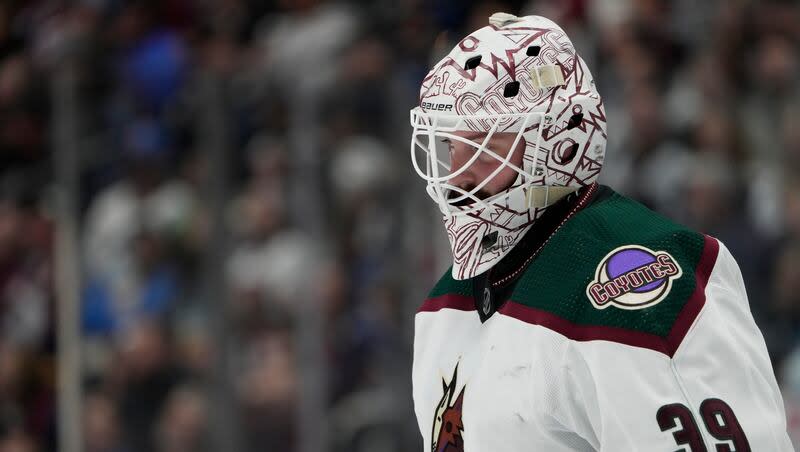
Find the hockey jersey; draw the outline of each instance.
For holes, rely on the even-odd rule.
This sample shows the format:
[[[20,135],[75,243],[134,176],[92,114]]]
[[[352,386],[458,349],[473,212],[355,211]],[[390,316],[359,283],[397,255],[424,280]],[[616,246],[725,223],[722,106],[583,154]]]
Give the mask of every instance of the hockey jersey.
[[[605,451],[792,451],[786,428],[784,407],[762,336],[752,318],[738,265],[724,245],[714,238],[691,231],[604,187],[580,210],[553,229],[522,264],[522,271],[504,284],[491,283],[491,279],[454,280],[448,270],[416,313],[413,376],[414,406],[425,449],[432,452]]]

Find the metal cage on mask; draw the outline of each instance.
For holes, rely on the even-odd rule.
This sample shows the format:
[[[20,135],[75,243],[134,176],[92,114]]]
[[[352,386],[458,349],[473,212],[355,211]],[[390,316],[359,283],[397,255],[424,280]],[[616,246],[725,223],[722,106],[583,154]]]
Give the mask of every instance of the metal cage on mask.
[[[470,214],[506,202],[520,191],[524,191],[527,207],[545,207],[558,198],[555,192],[576,191],[576,187],[552,187],[544,185],[544,171],[540,157],[542,131],[551,121],[550,115],[542,112],[532,112],[505,114],[457,115],[426,112],[418,107],[411,110],[410,119],[413,128],[411,144],[411,158],[414,169],[427,183],[426,191],[447,218]],[[489,157],[500,163],[493,171],[468,190],[451,183],[480,159]],[[505,169],[514,170],[516,178],[510,186],[484,199],[479,196],[480,192]],[[472,148],[474,152],[464,164],[453,169],[449,154],[450,143],[444,148],[444,140],[456,141]],[[495,135],[501,133],[515,133],[513,142],[507,150],[492,150],[489,145]],[[520,140],[525,140],[521,167],[511,161]],[[458,135],[457,132],[472,132],[480,134],[480,142]],[[528,147],[531,141],[534,147]]]

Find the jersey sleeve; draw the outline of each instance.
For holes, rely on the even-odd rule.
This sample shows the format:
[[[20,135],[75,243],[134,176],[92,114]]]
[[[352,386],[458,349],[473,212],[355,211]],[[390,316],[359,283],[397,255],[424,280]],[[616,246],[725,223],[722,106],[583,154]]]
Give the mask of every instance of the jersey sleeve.
[[[705,287],[705,301],[672,355],[647,348],[601,340],[572,343],[563,370],[562,409],[555,413],[556,421],[565,429],[575,432],[599,451],[766,451],[793,451],[787,432],[784,407],[764,341],[751,315],[739,267],[725,246],[719,243],[719,253]]]

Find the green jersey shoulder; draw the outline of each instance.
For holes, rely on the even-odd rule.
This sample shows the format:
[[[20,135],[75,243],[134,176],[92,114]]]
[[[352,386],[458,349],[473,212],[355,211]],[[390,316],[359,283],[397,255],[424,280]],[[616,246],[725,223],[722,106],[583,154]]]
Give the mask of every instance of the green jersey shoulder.
[[[558,229],[519,278],[509,298],[497,311],[526,322],[550,328],[574,340],[608,340],[651,349],[672,356],[705,302],[704,289],[717,258],[718,244],[716,240],[668,220],[634,201],[607,189],[605,194],[577,213]],[[460,308],[467,309],[470,305],[464,301],[472,296],[472,282],[453,280],[447,272],[430,293],[429,299],[460,300]]]

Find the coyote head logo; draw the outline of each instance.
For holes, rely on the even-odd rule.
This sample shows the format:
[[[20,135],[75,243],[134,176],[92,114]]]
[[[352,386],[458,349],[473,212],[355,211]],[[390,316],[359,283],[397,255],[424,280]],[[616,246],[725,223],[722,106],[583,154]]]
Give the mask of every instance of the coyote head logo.
[[[451,381],[448,383],[442,379],[443,395],[436,408],[433,423],[431,452],[464,452],[462,413],[464,393],[465,387],[454,397],[457,384],[457,377],[458,365],[456,365]]]

